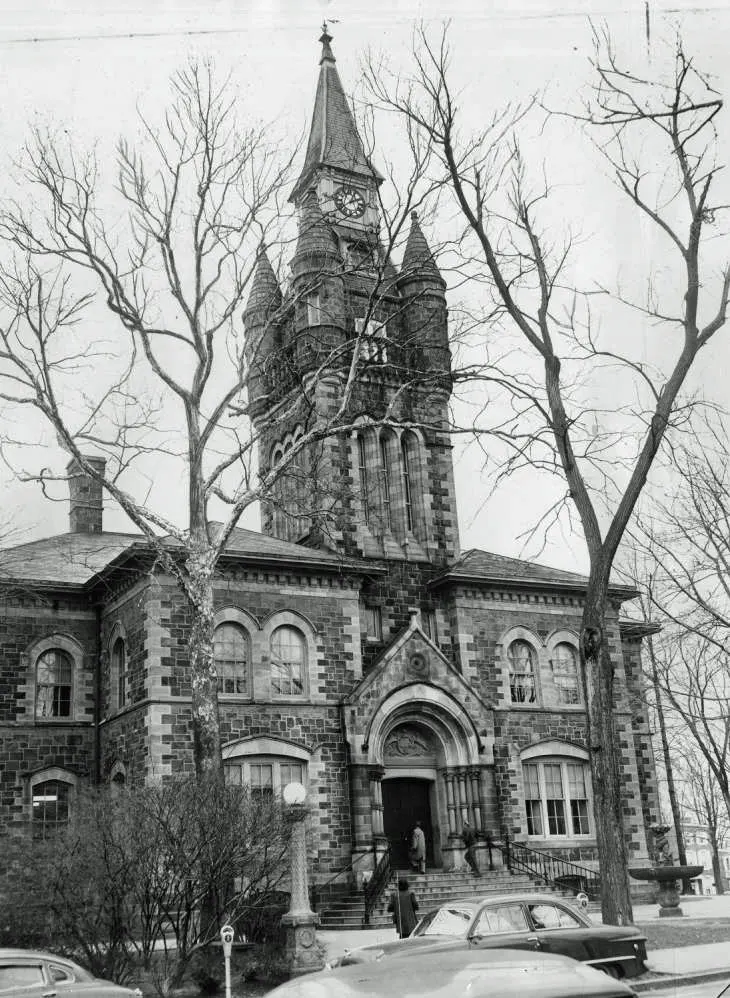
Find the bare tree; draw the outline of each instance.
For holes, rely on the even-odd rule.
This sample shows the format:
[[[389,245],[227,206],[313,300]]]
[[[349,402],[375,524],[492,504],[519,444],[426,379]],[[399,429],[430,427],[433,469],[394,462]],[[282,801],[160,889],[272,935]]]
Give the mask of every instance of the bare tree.
[[[545,526],[567,506],[576,512],[591,562],[580,637],[588,708],[588,743],[592,767],[596,833],[601,866],[603,919],[610,923],[631,922],[619,738],[614,715],[614,662],[605,634],[611,567],[667,430],[687,420],[689,402],[681,393],[698,354],[726,323],[730,271],[723,261],[716,281],[705,248],[721,207],[712,195],[717,172],[715,122],[723,103],[677,43],[669,79],[647,79],[622,66],[607,35],[597,31],[592,62],[595,83],[583,111],[570,117],[598,137],[594,145],[630,206],[656,232],[674,261],[671,284],[663,288],[649,281],[649,295],[638,303],[624,292],[618,299],[632,314],[632,342],[624,348],[615,313],[607,311],[605,327],[596,321],[595,309],[608,298],[600,285],[581,293],[570,273],[571,236],[551,233],[548,208],[552,191],[543,173],[533,186],[516,130],[523,125],[524,109],[497,111],[479,134],[466,131],[466,96],[451,89],[447,32],[433,43],[422,29],[417,35],[412,79],[384,74],[381,65],[371,65],[365,76],[377,103],[399,113],[430,147],[441,183],[450,190],[464,226],[458,241],[459,267],[483,291],[482,330],[498,327],[498,335],[482,341],[488,359],[463,374],[481,380],[494,399],[506,397],[508,416],[482,429],[505,448],[500,476],[526,469],[547,471],[564,484],[563,496],[541,521]],[[657,365],[648,364],[642,352],[650,327],[664,328],[663,354]],[[492,343],[516,337],[497,357]],[[614,397],[624,383],[628,391],[622,404]],[[605,397],[604,410],[589,400]],[[492,403],[483,412],[505,412]]]
[[[284,247],[288,235],[281,205],[293,155],[283,159],[266,126],[238,128],[229,86],[216,84],[211,68],[192,65],[173,78],[173,99],[160,126],[141,117],[143,143],[139,150],[122,139],[117,150],[115,191],[104,190],[95,156],[82,156],[62,138],[35,130],[23,156],[22,198],[1,212],[0,233],[15,252],[0,274],[0,396],[17,427],[28,422],[27,410],[34,410],[80,469],[106,490],[148,540],[162,569],[173,576],[191,607],[189,646],[195,766],[199,776],[222,772],[213,645],[213,579],[218,561],[244,511],[261,498],[277,502],[277,482],[289,474],[296,479],[299,459],[311,445],[352,424],[358,416],[352,393],[367,357],[364,341],[368,323],[343,346],[322,349],[306,376],[284,355],[267,379],[293,388],[277,412],[283,421],[295,410],[305,429],[275,467],[256,469],[257,431],[249,409],[250,374],[261,367],[260,342],[245,341],[239,326],[241,309],[252,300],[272,330],[286,302],[255,282],[257,273],[276,281],[268,256],[259,251],[264,240]],[[394,284],[390,254],[417,199],[413,180],[386,227],[387,245],[377,245],[371,259],[353,263],[367,272],[371,290],[367,318],[374,313],[386,279]],[[187,508],[184,524],[174,523],[160,500],[133,471],[153,456],[186,482]],[[339,374],[340,394],[326,412],[317,407],[312,386],[335,369]],[[45,469],[32,474],[47,491],[60,477]],[[312,226],[324,224],[317,204],[312,206]],[[212,520],[216,506],[222,512],[220,525]],[[387,407],[377,418],[393,418]],[[105,468],[89,452],[105,457]]]
[[[725,884],[720,855],[720,851],[726,844],[730,827],[726,805],[719,793],[714,775],[706,760],[697,757],[691,746],[687,746],[688,752],[682,753],[680,765],[684,771],[682,790],[683,806],[686,814],[707,833],[712,861],[712,868],[717,894],[725,894]]]

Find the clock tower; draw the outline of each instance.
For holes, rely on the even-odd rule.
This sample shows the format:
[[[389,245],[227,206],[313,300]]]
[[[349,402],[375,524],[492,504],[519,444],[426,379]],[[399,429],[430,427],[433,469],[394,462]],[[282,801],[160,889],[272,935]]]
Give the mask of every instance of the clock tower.
[[[369,161],[357,130],[340,80],[331,46],[332,39],[325,24],[320,40],[322,47],[319,77],[309,138],[303,168],[289,200],[300,208],[309,190],[316,189],[320,207],[326,218],[339,229],[341,238],[377,231],[379,220],[377,189],[384,179]]]
[[[449,429],[450,367],[445,284],[414,212],[399,269],[380,240],[379,186],[384,180],[366,154],[339,77],[326,26],[321,36],[322,53],[311,128],[302,169],[289,199],[297,208],[298,234],[286,290],[282,290],[264,248],[261,252],[244,318],[249,369],[247,406],[259,432],[261,472],[283,465],[263,506],[263,530],[284,540],[333,548],[349,556],[370,558],[404,567],[409,586],[458,555],[458,532]],[[326,428],[354,371],[352,390],[342,432],[332,433]]]

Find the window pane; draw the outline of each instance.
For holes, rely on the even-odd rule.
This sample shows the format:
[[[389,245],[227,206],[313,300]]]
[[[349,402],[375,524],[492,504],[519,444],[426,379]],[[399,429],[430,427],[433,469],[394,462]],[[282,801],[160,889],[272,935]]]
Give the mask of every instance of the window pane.
[[[571,800],[571,811],[573,831],[574,835],[586,835],[590,834],[587,800]]]
[[[270,796],[273,794],[273,766],[270,764],[254,764],[250,765],[250,785],[251,793],[255,795]]]
[[[0,967],[0,991],[13,990],[17,988],[28,988],[35,985],[41,986],[45,983],[40,963],[35,965],[7,965]]]
[[[235,623],[223,623],[216,628],[214,634],[214,660],[218,677],[218,693],[226,695],[248,695],[248,636],[244,629]]]
[[[548,827],[550,835],[566,835],[566,829],[564,803],[562,800],[553,800],[547,799],[547,805]]]
[[[557,688],[560,702],[567,704],[577,704],[581,702],[581,696],[579,682],[578,659],[576,650],[570,645],[563,642],[556,646],[552,662],[554,682]]]
[[[524,640],[517,640],[510,645],[508,654],[510,677],[510,687],[512,703],[533,703],[536,699],[536,694],[534,672],[534,654],[532,646]]]
[[[367,637],[376,640],[381,640],[382,636],[382,627],[381,612],[379,607],[365,607],[366,619]]]
[[[543,832],[541,807],[541,803],[539,799],[525,800],[526,807],[527,827],[528,835],[541,836]]]
[[[286,695],[297,695],[303,693],[303,683],[305,652],[304,636],[299,631],[291,627],[285,626],[276,629],[272,635],[271,644],[271,665],[272,689],[274,693]]]
[[[527,931],[528,927],[522,906],[517,904],[503,905],[492,908],[485,908],[481,913],[477,927],[476,934],[493,934],[523,932]]]
[[[303,783],[303,766],[299,763],[282,763],[280,767],[280,784],[282,791],[290,782]]]
[[[57,829],[66,825],[68,821],[69,809],[69,784],[53,780],[38,784],[33,788],[32,801],[32,813],[33,835],[37,838],[46,838],[53,834]]]
[[[70,655],[62,649],[48,649],[38,659],[36,665],[36,718],[71,717],[71,701],[73,666],[73,661]]]

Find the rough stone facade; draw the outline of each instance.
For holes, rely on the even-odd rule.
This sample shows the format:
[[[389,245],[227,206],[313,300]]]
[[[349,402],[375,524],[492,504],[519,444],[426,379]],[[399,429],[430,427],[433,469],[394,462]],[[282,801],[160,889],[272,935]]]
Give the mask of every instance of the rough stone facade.
[[[355,877],[389,842],[397,864],[407,862],[405,839],[417,819],[426,827],[430,865],[448,868],[462,863],[461,829],[467,817],[482,838],[509,839],[591,866],[596,856],[578,636],[586,579],[575,574],[475,550],[460,552],[448,414],[450,383],[445,287],[415,218],[400,270],[380,259],[386,289],[376,287],[372,264],[352,267],[363,247],[377,256],[377,174],[362,153],[326,37],[312,138],[294,196],[302,224],[286,295],[262,252],[244,319],[251,365],[250,410],[261,431],[261,466],[272,467],[337,405],[343,382],[341,358],[365,350],[348,429],[301,449],[263,508],[263,534],[237,529],[215,580],[215,622],[223,760],[228,777],[277,794],[293,778],[307,786],[311,854],[315,881]],[[7,584],[0,587],[0,836],[27,834],[41,816],[56,820],[79,783],[165,780],[193,771],[188,645],[190,610],[175,582],[153,566],[138,536],[103,532],[101,497],[73,470],[70,533],[10,550],[0,567]],[[616,672],[616,717],[622,752],[625,832],[631,861],[646,860],[646,828],[658,818],[656,781],[640,667],[641,626],[620,617],[631,590],[615,586],[607,631]],[[295,389],[334,344],[343,347],[336,364],[311,385],[309,416],[298,410]],[[368,313],[380,323],[362,337]],[[338,99],[334,118],[325,101]],[[388,410],[391,426],[378,424]]]

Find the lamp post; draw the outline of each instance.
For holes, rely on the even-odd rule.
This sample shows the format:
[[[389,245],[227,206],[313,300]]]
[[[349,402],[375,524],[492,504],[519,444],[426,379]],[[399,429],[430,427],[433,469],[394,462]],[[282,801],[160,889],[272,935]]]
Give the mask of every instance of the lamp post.
[[[287,808],[287,815],[291,823],[290,854],[290,872],[291,890],[289,911],[283,916],[281,922],[286,934],[286,955],[291,976],[321,969],[324,965],[324,960],[316,944],[316,928],[320,917],[310,909],[309,898],[305,828],[306,806],[306,789],[301,783],[295,782],[287,785],[283,791],[283,798]]]

